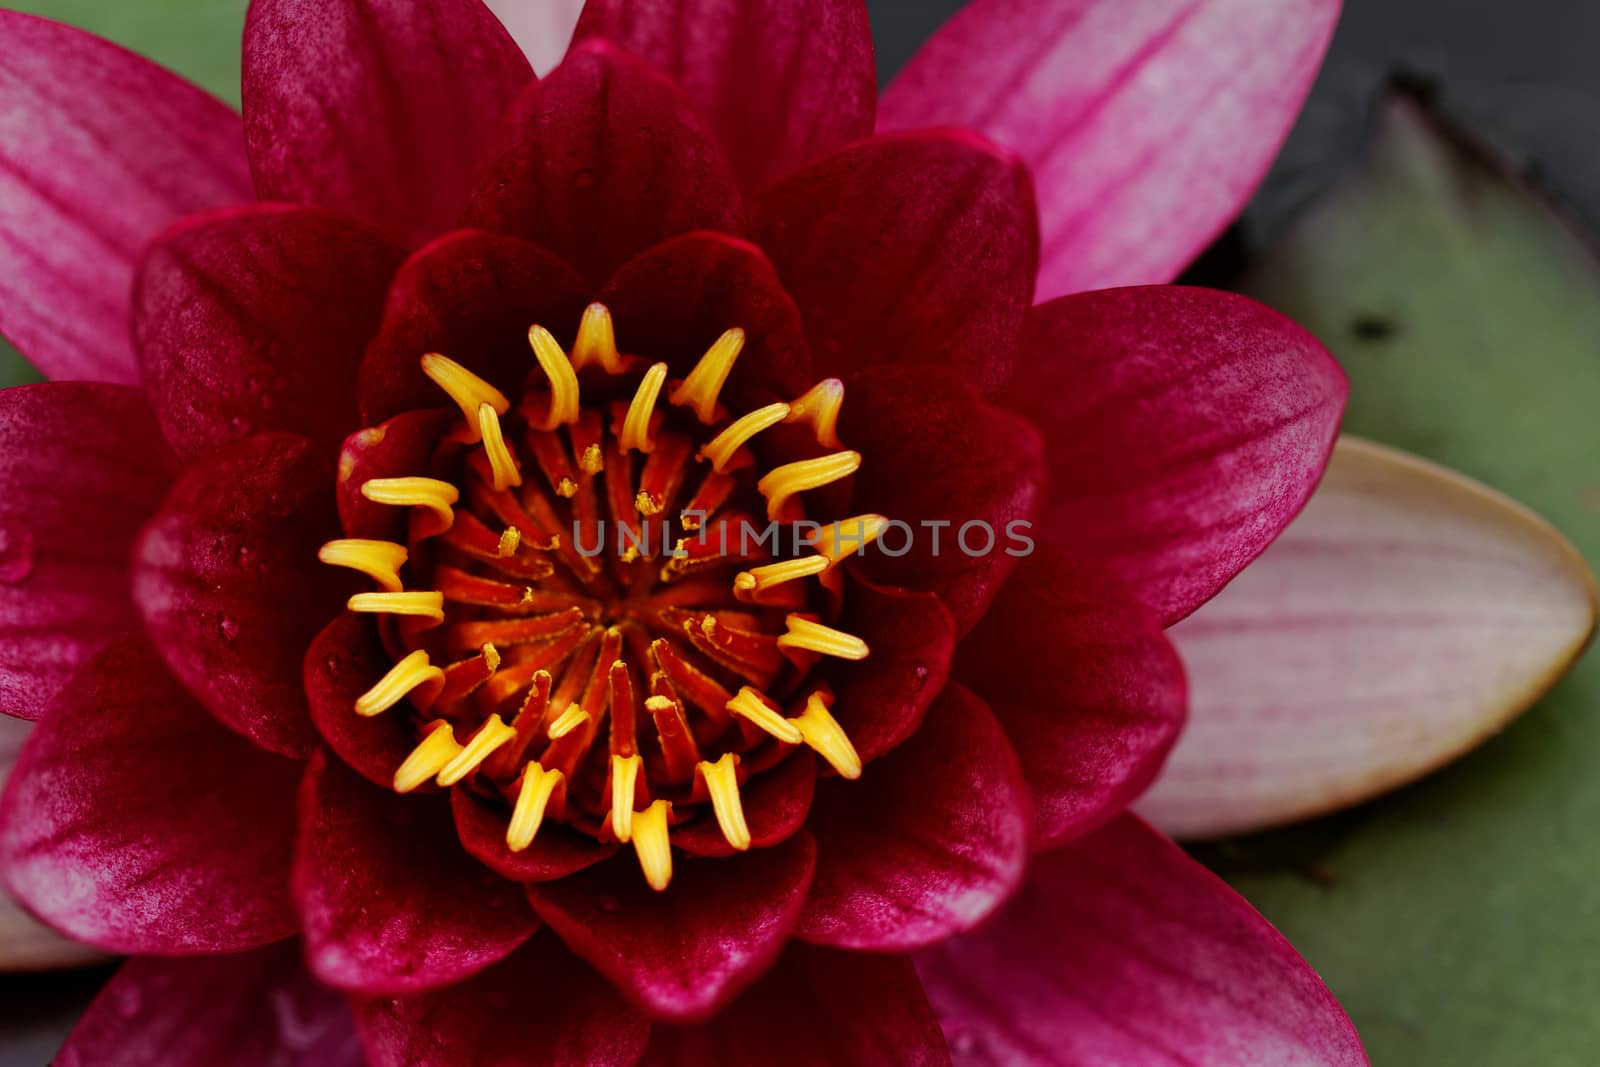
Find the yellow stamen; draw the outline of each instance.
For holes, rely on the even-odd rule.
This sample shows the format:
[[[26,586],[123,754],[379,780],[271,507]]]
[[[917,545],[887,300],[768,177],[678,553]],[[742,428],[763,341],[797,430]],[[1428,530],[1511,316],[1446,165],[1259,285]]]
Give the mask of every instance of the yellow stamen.
[[[499,747],[516,737],[516,731],[504,722],[498,714],[493,714],[483,724],[459,753],[438,772],[438,785],[445,787],[452,786],[477,769],[480,764]]]
[[[491,467],[493,488],[499,490],[522,485],[522,477],[516,461],[505,443],[498,414],[491,405],[484,403],[477,409],[477,422],[482,438],[483,446]]]
[[[714,421],[718,397],[736,360],[742,351],[747,336],[741,328],[733,328],[724,332],[708,349],[691,372],[670,396],[670,401],[674,406],[691,406],[702,425]]]
[[[757,434],[785,420],[790,412],[790,405],[779,402],[752,411],[733,422],[701,449],[698,455],[712,464],[713,470],[720,474],[738,451],[742,447]]]
[[[425,477],[398,477],[367,480],[361,487],[362,495],[373,502],[393,506],[414,506],[427,508],[436,514],[447,529],[453,523],[453,511],[451,506],[459,500],[459,492],[454,485],[437,479]]]
[[[580,412],[579,385],[574,367],[557,341],[545,328],[536,325],[529,330],[529,340],[537,362],[549,381],[550,389],[550,403],[548,415],[544,423],[536,428],[549,431],[577,420]]]
[[[650,453],[655,443],[649,438],[649,425],[661,387],[666,379],[668,369],[666,363],[657,363],[650,368],[641,380],[627,411],[622,430],[618,438],[618,449],[624,452],[635,449],[643,453]]]
[[[860,638],[793,614],[786,616],[787,633],[778,637],[777,642],[780,647],[805,649],[821,654],[849,660],[865,659],[869,653],[868,645]]]
[[[586,446],[578,461],[579,469],[590,476],[600,473],[604,468],[603,452],[598,445],[591,444]]]
[[[576,703],[572,703],[550,725],[548,732],[550,739],[554,740],[562,737],[590,721],[591,715]]]
[[[817,552],[824,556],[833,564],[856,552],[860,551],[876,540],[887,526],[889,520],[881,515],[868,514],[835,521],[820,531],[811,543]]]
[[[643,811],[635,812],[632,841],[646,880],[655,891],[664,891],[671,882],[672,864],[668,820],[672,805],[666,800],[655,800]]]
[[[793,495],[825,486],[852,474],[861,466],[861,455],[854,451],[843,451],[816,458],[789,463],[772,470],[757,483],[757,490],[768,499],[767,513],[769,520],[775,520],[783,504]]]
[[[478,408],[483,404],[489,404],[497,414],[504,414],[510,409],[510,402],[498,389],[461,365],[441,354],[432,353],[421,356],[422,371],[459,406],[466,421],[468,443],[474,443],[480,439]]]
[[[580,370],[592,364],[597,364],[608,374],[618,374],[623,368],[623,361],[615,342],[614,327],[610,312],[603,304],[593,303],[587,307],[582,317],[572,352],[572,364],[575,370]]]
[[[444,620],[443,595],[437,591],[411,591],[404,592],[364,593],[353,595],[347,602],[347,608],[353,612],[426,617],[437,623]]]
[[[637,754],[626,756],[613,753],[610,758],[612,785],[611,824],[614,835],[619,842],[628,844],[632,835],[636,783],[642,764],[642,757]]]
[[[746,719],[765,732],[781,741],[792,744],[802,744],[803,737],[799,729],[770,707],[753,687],[745,686],[726,703],[727,710]]]
[[[734,580],[734,590],[749,593],[761,592],[789,581],[821,573],[831,564],[827,557],[818,554],[759,567],[737,574]]]
[[[400,660],[373,686],[355,701],[355,712],[364,717],[375,716],[387,710],[417,688],[426,684],[441,685],[446,677],[441,669],[431,664],[428,653],[420,648]]]
[[[461,746],[455,741],[451,725],[443,720],[436,720],[429,728],[429,732],[395,772],[393,785],[396,792],[407,793],[419,787],[437,774],[462,751]]]
[[[538,762],[530,762],[524,768],[518,795],[507,830],[506,843],[511,852],[522,852],[532,844],[542,822],[548,802],[554,790],[564,780],[561,770],[546,770]]]
[[[717,821],[728,844],[736,850],[743,851],[750,847],[751,837],[742,807],[737,776],[737,756],[729,751],[715,763],[702,761],[697,766],[705,781]]]
[[[362,539],[340,539],[327,542],[319,548],[318,557],[325,564],[353,569],[370,577],[386,592],[400,592],[404,587],[398,573],[399,568],[408,559],[408,551],[405,546],[386,541]]]
[[[862,774],[862,763],[854,746],[841,726],[832,716],[820,692],[814,692],[809,696],[804,713],[788,720],[800,730],[806,744],[824,758],[841,777],[854,780]]]
[[[506,558],[515,555],[520,545],[521,537],[521,530],[514,526],[509,526],[501,534],[497,548],[497,555],[502,558]]]
[[[799,398],[793,401],[787,421],[808,423],[814,430],[818,444],[825,448],[836,449],[842,447],[836,431],[837,421],[844,394],[844,388],[840,379],[830,378],[820,381]]]

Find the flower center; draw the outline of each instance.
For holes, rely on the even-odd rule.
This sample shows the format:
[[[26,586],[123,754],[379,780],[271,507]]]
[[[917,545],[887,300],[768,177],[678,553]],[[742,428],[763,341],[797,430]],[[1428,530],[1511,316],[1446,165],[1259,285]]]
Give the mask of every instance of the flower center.
[[[829,378],[798,397],[733,416],[719,399],[746,339],[740,328],[724,332],[683,380],[668,381],[668,366],[619,352],[609,311],[597,303],[585,312],[570,356],[540,325],[529,330],[534,366],[519,403],[443,354],[423,355],[422,370],[461,410],[463,421],[443,436],[426,473],[366,481],[360,490],[368,500],[409,510],[407,544],[345,538],[322,546],[321,560],[365,573],[381,588],[349,599],[350,610],[375,614],[397,662],[351,709],[358,715],[411,714],[419,742],[395,773],[393,787],[404,794],[428,783],[471,790],[510,809],[506,842],[513,852],[530,848],[545,820],[559,820],[600,840],[633,844],[647,881],[659,891],[671,881],[671,830],[708,809],[731,848],[752,846],[740,788],[807,745],[847,779],[861,774],[860,757],[831,712],[833,693],[811,671],[825,657],[860,660],[870,651],[860,638],[832,627],[845,586],[839,563],[877,537],[886,521],[870,514],[822,526],[806,521],[804,497],[856,472],[862,457],[843,448],[835,432],[843,385]],[[808,455],[761,470],[751,443],[783,424],[804,438]]]

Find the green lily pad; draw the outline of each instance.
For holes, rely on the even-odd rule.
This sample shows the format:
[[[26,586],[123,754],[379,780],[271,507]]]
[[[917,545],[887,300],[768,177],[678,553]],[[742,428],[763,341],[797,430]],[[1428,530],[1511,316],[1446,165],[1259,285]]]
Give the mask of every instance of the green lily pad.
[[[1600,1053],[1600,964],[1600,657],[1591,657],[1523,720],[1467,759],[1412,787],[1333,821],[1230,843],[1206,855],[1299,946],[1346,1004],[1378,1064],[1593,1064]],[[1600,558],[1600,263],[1541,197],[1410,96],[1389,98],[1366,162],[1263,257],[1240,288],[1298,319],[1334,349],[1353,380],[1347,430],[1428,456],[1482,479],[1538,510],[1562,528],[1592,561]]]

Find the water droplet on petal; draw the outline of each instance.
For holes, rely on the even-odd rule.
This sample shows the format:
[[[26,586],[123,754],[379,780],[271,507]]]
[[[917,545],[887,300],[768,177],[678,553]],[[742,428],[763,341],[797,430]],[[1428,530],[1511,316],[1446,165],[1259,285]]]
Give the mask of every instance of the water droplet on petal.
[[[0,519],[0,582],[17,585],[27,578],[32,571],[35,557],[35,541],[32,533],[20,520],[13,518]]]
[[[619,898],[613,895],[601,895],[596,901],[596,906],[602,911],[609,913],[615,913],[621,910],[621,902]]]
[[[593,187],[596,181],[596,172],[591,168],[581,168],[575,172],[573,179],[574,186],[579,189],[587,189]]]
[[[230,615],[219,615],[217,625],[219,634],[225,640],[231,642],[238,637],[240,630],[240,624],[238,620]]]
[[[140,990],[137,986],[130,984],[112,985],[110,992],[112,1004],[116,1011],[125,1018],[133,1018],[140,1012],[142,1005],[142,995]]]

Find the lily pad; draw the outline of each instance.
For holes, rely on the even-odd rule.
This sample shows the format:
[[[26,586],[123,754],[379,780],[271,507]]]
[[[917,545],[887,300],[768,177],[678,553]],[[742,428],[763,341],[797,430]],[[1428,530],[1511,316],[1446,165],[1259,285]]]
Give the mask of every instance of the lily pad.
[[[1600,968],[1594,963],[1600,909],[1600,657],[1592,656],[1523,720],[1465,760],[1404,791],[1337,819],[1269,836],[1239,840],[1208,854],[1320,970],[1353,1016],[1376,1063],[1475,1063],[1592,1064],[1600,1044]],[[1600,553],[1600,263],[1545,200],[1415,98],[1399,93],[1386,101],[1367,160],[1260,260],[1241,288],[1300,320],[1334,349],[1353,379],[1346,429],[1421,454],[1481,479],[1537,510],[1563,530],[1593,563]]]

